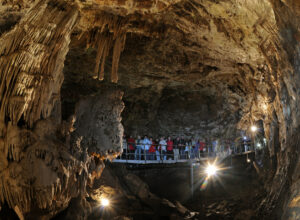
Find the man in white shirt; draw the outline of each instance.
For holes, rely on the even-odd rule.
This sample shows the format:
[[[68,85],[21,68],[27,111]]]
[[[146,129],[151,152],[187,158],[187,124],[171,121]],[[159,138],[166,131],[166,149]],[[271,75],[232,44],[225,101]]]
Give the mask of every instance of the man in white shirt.
[[[163,138],[165,137],[161,137],[159,144],[159,145],[161,149],[161,155],[162,157],[161,158],[162,160],[166,160],[166,149],[167,143],[165,139]]]

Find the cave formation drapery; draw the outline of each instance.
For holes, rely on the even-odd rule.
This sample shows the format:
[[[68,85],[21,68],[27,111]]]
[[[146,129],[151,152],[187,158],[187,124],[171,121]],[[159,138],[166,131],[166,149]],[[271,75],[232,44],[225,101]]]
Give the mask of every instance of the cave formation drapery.
[[[232,116],[224,127],[247,130],[250,124],[262,120],[265,136],[268,140],[267,157],[262,168],[268,193],[260,208],[261,212],[270,217],[291,216],[295,207],[299,207],[299,109],[299,53],[299,22],[300,6],[297,0],[282,1],[278,0],[252,1],[223,0],[219,1],[151,0],[105,1],[97,0],[81,1],[51,0],[43,1],[25,0],[19,3],[7,0],[0,3],[0,77],[0,145],[1,155],[0,177],[1,181],[0,200],[2,204],[6,203],[22,218],[34,215],[52,217],[67,207],[73,197],[83,202],[87,186],[92,184],[94,178],[100,177],[103,166],[102,160],[114,156],[121,151],[120,141],[123,130],[121,123],[122,97],[124,89],[124,100],[136,113],[125,109],[124,126],[133,130],[141,128],[132,126],[132,118],[141,117],[155,124],[163,121],[157,114],[167,118],[160,105],[172,99],[172,94],[204,100],[212,96],[215,103],[222,102],[211,117],[211,122],[217,125],[223,122],[222,117]],[[66,100],[73,102],[75,108],[67,114],[68,118],[61,120]],[[110,81],[117,84],[120,88],[104,86],[100,81],[106,81],[110,74]],[[82,120],[87,121],[90,127],[102,130],[98,133],[88,132]],[[141,116],[139,109],[146,105],[150,111]],[[40,172],[48,173],[48,177],[38,176]],[[76,185],[71,191],[69,185]]]

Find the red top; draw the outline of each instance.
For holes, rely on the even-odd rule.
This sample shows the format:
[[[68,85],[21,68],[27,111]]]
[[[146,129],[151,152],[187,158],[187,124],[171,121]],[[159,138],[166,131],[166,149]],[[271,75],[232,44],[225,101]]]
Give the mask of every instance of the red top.
[[[205,147],[205,143],[203,142],[198,143],[200,144],[200,150],[203,150]]]
[[[134,146],[135,142],[135,139],[133,138],[129,138],[127,142],[129,146],[129,150],[135,150]]]
[[[156,148],[154,144],[156,143],[153,141],[152,140],[152,144],[149,150],[149,152],[153,153],[154,152],[156,151]]]
[[[167,143],[167,149],[168,151],[172,151],[173,149],[173,141],[172,140],[168,140]]]

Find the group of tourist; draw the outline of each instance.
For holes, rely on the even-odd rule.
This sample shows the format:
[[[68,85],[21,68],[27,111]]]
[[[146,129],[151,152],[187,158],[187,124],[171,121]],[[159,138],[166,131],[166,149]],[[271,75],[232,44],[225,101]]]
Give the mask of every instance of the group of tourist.
[[[218,146],[217,141],[209,141],[198,139],[193,138],[191,139],[187,139],[183,137],[176,137],[175,139],[162,137],[159,139],[155,139],[146,135],[142,139],[140,135],[135,138],[131,136],[127,138],[124,134],[123,141],[123,153],[121,157],[124,159],[147,160],[165,160],[172,159],[176,160],[181,159],[188,159],[199,158],[200,155],[205,156],[213,156],[216,152]],[[230,146],[228,144],[222,151],[230,151]]]

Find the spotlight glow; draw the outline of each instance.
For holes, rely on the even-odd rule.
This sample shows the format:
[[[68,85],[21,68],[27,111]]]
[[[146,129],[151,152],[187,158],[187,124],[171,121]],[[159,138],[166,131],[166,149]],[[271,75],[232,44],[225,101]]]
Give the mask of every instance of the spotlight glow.
[[[110,203],[108,199],[104,198],[102,198],[100,202],[101,202],[101,206],[105,207],[109,206]]]
[[[251,126],[251,131],[254,132],[258,131],[257,130],[257,127],[254,125]]]
[[[260,148],[261,147],[261,143],[257,143],[257,147]]]
[[[250,163],[252,161],[248,158],[247,157],[247,162]]]
[[[218,169],[217,168],[216,166],[210,164],[206,167],[205,171],[208,177],[212,176],[216,174]]]
[[[266,110],[267,110],[268,106],[264,103],[262,106],[263,109]]]
[[[267,141],[265,137],[263,140],[266,145],[266,143]]]
[[[245,140],[247,140],[247,137],[245,136],[242,138]]]

